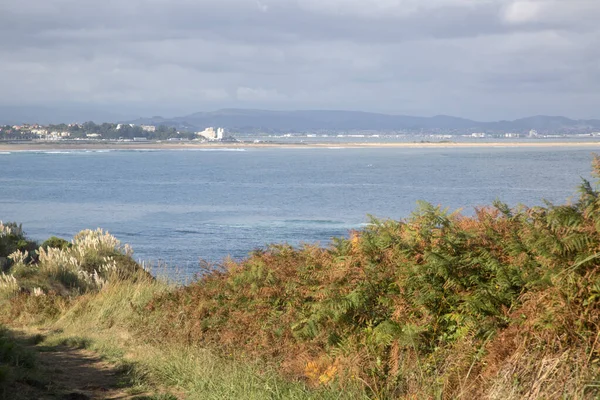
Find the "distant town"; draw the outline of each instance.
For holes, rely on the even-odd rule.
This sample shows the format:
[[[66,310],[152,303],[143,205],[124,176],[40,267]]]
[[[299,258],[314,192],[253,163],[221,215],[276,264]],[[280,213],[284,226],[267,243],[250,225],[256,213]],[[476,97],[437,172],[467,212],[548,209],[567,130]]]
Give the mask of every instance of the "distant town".
[[[343,133],[336,132],[304,133],[270,134],[264,136],[271,138],[289,138],[293,137],[316,138],[390,138],[420,138],[445,141],[460,139],[518,139],[522,138],[537,139],[584,138],[600,137],[600,132],[584,133],[551,134],[541,133],[533,129],[526,133],[517,133],[513,132],[501,133],[494,132],[490,133],[482,132],[475,132],[466,134],[456,133],[449,134],[437,133],[415,132],[389,131],[384,132],[364,131],[355,131]]]
[[[600,137],[600,132],[574,133],[540,133],[534,129],[524,132],[480,132],[464,133],[460,132],[444,133],[436,129],[430,131],[410,132],[403,130],[387,130],[383,131],[371,130],[312,130],[301,132],[275,133],[271,132],[244,131],[230,132],[221,127],[207,127],[203,130],[195,131],[162,125],[123,123],[102,123],[87,122],[83,123],[57,124],[42,125],[38,124],[5,125],[0,127],[0,141],[9,142],[19,141],[53,142],[60,141],[105,141],[122,142],[165,141],[174,142],[178,141],[189,142],[233,142],[248,141],[256,143],[267,142],[275,142],[293,138],[302,142],[305,139],[315,141],[321,140],[326,141],[336,138],[359,139],[359,138],[434,141],[452,141],[474,139],[534,139],[589,138]]]
[[[0,140],[5,141],[101,141],[107,140],[128,142],[135,141],[159,141],[163,140],[172,141],[220,142],[225,141],[236,141],[233,137],[226,135],[224,128],[209,127],[199,132],[180,131],[172,127],[149,125],[139,125],[123,123],[108,123],[98,124],[91,122],[81,124],[77,123],[49,125],[29,124],[0,126]]]
[[[238,141],[266,143],[362,141],[383,141],[443,142],[466,141],[560,139],[564,138],[590,140],[600,137],[600,119],[577,120],[559,116],[532,116],[509,121],[505,120],[485,122],[444,115],[421,117],[352,111],[318,110],[277,111],[270,110],[226,109],[165,118],[158,116],[138,118],[134,120],[97,120],[75,113],[69,117],[60,117],[60,108],[54,118],[36,109],[0,108],[0,141],[72,141],[135,141],[234,142]],[[73,123],[61,123],[64,119]]]

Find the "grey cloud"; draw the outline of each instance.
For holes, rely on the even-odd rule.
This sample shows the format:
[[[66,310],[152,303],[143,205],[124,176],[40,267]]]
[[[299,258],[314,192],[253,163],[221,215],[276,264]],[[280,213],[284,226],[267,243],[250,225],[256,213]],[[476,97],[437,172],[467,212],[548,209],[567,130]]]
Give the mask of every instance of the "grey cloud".
[[[590,102],[598,102],[600,51],[596,46],[600,39],[600,3],[595,0],[342,0],[221,0],[217,1],[165,0],[53,0],[4,0],[0,5],[0,83],[7,96],[1,102],[65,102],[114,103],[160,111],[165,103],[182,108],[236,106],[287,108],[347,108],[389,112],[430,114],[445,113],[482,119],[488,118],[522,116],[518,106],[541,113],[561,113],[589,117],[594,111]],[[482,108],[486,103],[494,103],[494,107]]]
[[[0,9],[5,20],[3,25],[8,33],[24,35],[19,39],[28,40],[33,44],[45,39],[48,46],[52,42],[121,39],[135,41],[145,38],[159,39],[163,37],[180,38],[204,36],[208,39],[228,40],[236,42],[287,43],[302,40],[349,40],[357,42],[397,42],[425,37],[464,37],[500,33],[515,29],[526,30],[531,28],[525,24],[507,26],[502,18],[503,1],[455,2],[429,0],[438,7],[421,7],[410,13],[382,13],[371,15],[367,12],[331,13],[327,7],[306,7],[303,2],[283,1],[264,3],[269,11],[263,13],[254,1],[228,0],[217,2],[176,0],[171,2],[149,1],[106,2],[85,0],[80,2],[61,0],[53,2],[53,7],[47,5],[40,9],[35,5],[30,8],[23,5],[15,6],[14,0],[9,0]],[[346,8],[367,11],[361,4],[389,4],[383,10],[403,10],[402,3],[415,5],[415,1],[379,1],[351,2],[346,3]],[[328,0],[342,10],[342,1]],[[328,4],[328,1],[309,1],[310,4]],[[38,10],[28,14],[29,9]]]

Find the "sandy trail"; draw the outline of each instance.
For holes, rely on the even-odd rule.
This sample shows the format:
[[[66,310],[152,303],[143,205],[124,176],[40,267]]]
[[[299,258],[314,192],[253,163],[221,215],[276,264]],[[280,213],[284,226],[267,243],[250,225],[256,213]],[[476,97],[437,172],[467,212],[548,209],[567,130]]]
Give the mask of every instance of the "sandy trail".
[[[62,399],[131,399],[132,397],[127,394],[119,384],[122,373],[113,366],[103,361],[95,354],[86,350],[70,348],[66,346],[58,346],[49,351],[38,352],[37,356],[40,363],[56,390],[63,393]]]
[[[37,340],[31,340],[36,336],[43,337],[45,332],[27,329],[26,331],[17,330],[13,332],[17,340],[35,353],[36,359],[36,375],[40,379],[31,379],[18,382],[16,387],[11,389],[12,393],[5,393],[4,398],[13,400],[27,400],[31,399],[48,400],[141,400],[154,398],[148,393],[141,393],[131,394],[131,386],[127,381],[126,370],[104,360],[97,354],[89,350],[63,345],[49,346],[41,344],[33,344]],[[4,396],[0,392],[0,400]]]

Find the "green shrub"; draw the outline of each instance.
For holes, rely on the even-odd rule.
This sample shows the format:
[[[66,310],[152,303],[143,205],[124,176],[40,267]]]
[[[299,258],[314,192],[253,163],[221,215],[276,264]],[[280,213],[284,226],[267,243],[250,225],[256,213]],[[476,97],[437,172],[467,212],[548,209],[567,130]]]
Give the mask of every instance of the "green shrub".
[[[71,243],[64,239],[56,237],[57,236],[53,236],[48,239],[42,243],[41,247],[45,249],[49,248],[53,248],[64,249],[71,247]]]

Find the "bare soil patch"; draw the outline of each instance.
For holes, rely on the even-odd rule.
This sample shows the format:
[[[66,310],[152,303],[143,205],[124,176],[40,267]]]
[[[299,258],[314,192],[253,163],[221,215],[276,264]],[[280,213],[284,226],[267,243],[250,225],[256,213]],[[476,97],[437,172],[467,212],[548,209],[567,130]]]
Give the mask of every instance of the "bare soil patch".
[[[140,400],[157,398],[145,393],[132,395],[129,390],[132,386],[127,383],[126,369],[102,359],[99,355],[90,350],[63,345],[47,346],[36,344],[35,337],[42,337],[38,334],[33,336],[22,333],[16,333],[17,340],[26,347],[35,352],[36,360],[35,377],[20,380],[4,393],[0,393],[0,399],[23,400],[27,399],[52,400],[88,400],[92,399],[115,400]]]

